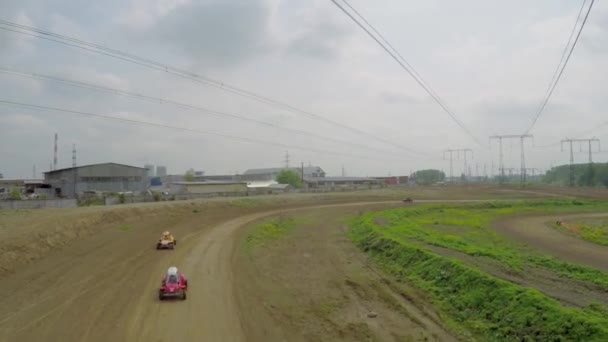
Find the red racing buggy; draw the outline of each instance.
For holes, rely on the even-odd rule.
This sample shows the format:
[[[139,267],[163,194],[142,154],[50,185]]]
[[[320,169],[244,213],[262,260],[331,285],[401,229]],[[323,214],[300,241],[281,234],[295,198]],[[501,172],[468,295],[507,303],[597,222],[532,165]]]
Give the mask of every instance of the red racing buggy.
[[[170,267],[168,270],[161,283],[161,286],[159,290],[159,300],[163,300],[169,298],[178,298],[185,301],[187,295],[186,294],[188,286],[188,282],[183,273],[179,272],[176,267]]]

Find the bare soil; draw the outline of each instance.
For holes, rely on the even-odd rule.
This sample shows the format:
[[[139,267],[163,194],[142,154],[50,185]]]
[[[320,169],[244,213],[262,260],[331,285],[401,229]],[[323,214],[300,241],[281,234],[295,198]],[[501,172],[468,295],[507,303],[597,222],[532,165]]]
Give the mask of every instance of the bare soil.
[[[244,285],[233,281],[232,258],[238,231],[251,221],[291,208],[318,206],[319,199],[283,198],[259,202],[224,201],[165,203],[106,208],[84,208],[50,211],[47,219],[43,212],[6,213],[12,222],[22,222],[18,227],[6,224],[0,234],[16,236],[19,240],[6,240],[5,247],[18,257],[2,259],[2,276],[0,290],[4,295],[0,299],[0,341],[239,341],[250,340],[242,328],[241,310],[234,296]],[[157,292],[161,276],[172,265],[178,266],[189,278],[188,300],[184,301],[158,301]],[[157,251],[154,246],[162,230],[170,230],[177,236],[178,244],[175,250]],[[263,320],[257,319],[251,323],[269,327]],[[346,200],[325,199],[326,205]],[[21,229],[21,234],[15,233],[15,229]],[[37,246],[45,246],[41,252]]]
[[[366,340],[368,336],[382,340],[424,339],[448,340],[452,338],[423,296],[408,288],[404,288],[371,271],[339,230],[340,205],[370,206],[360,202],[392,199],[391,205],[404,205],[396,200],[403,196],[433,200],[442,199],[442,192],[450,200],[492,198],[498,189],[463,188],[437,189],[423,188],[325,195],[311,194],[216,200],[171,202],[104,207],[18,211],[0,210],[0,335],[1,341],[270,341],[265,336],[282,336],[284,340],[306,340],[311,336],[320,336],[325,340]],[[240,246],[243,228],[251,222],[282,211],[320,205],[335,207],[309,215],[328,215],[318,225],[297,231],[287,245],[278,245],[274,258],[261,256],[265,262],[244,269]],[[172,264],[177,266],[188,275],[190,288],[187,301],[158,302],[157,289],[162,275]],[[158,251],[154,248],[160,232],[171,230],[179,240],[174,251]],[[278,289],[282,283],[286,291],[265,291],[266,287]],[[528,197],[515,192],[506,196],[512,198]],[[374,311],[378,316],[368,318],[369,311]],[[285,264],[273,264],[283,259]],[[316,321],[320,325],[306,325]]]
[[[235,262],[235,283],[248,284],[236,293],[239,307],[249,309],[241,313],[245,331],[250,340],[269,341],[287,340],[297,341],[448,341],[457,339],[445,327],[440,318],[422,294],[377,272],[367,261],[366,257],[347,239],[343,217],[356,214],[361,208],[344,207],[299,211],[293,214],[301,224],[286,236],[256,249],[249,254],[245,248]],[[270,324],[263,326],[257,324],[256,319],[261,316]]]
[[[555,215],[535,216],[528,215],[511,217],[496,222],[494,226],[498,232],[516,241],[543,252],[569,262],[591,266],[608,272],[608,246],[601,246],[564,233],[549,226],[560,219],[575,220],[580,220],[588,218],[608,217],[607,213],[598,213],[596,214],[576,214],[559,216]]]

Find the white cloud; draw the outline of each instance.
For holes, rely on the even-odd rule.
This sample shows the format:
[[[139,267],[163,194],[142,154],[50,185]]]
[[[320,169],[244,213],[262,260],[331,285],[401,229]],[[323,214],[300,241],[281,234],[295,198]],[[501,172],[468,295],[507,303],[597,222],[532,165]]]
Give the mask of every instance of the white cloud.
[[[135,119],[380,159],[375,161],[290,149],[293,160],[319,164],[335,175],[345,163],[349,175],[377,175],[407,173],[412,169],[427,167],[445,168],[447,164],[440,159],[443,148],[476,146],[404,71],[328,0],[274,0],[130,1],[110,0],[93,4],[75,4],[65,0],[53,0],[43,4],[32,1],[0,5],[0,9],[16,21],[45,28],[177,66],[261,94],[326,118],[352,126],[427,154],[428,158],[414,158],[392,146],[306,116],[280,109],[155,70],[29,37],[21,47],[12,43],[0,57],[0,64],[24,71],[54,75],[188,103],[269,122],[387,151],[380,153],[363,148],[287,133],[283,130],[205,114],[167,104],[158,104],[42,81],[22,80],[0,74],[0,98]],[[528,126],[559,58],[580,5],[542,0],[532,4],[523,0],[508,2],[473,0],[468,2],[387,0],[380,5],[355,0],[351,1],[398,48],[483,143],[493,133],[519,133]],[[0,147],[19,142],[15,151],[0,150],[0,160],[13,160],[0,171],[7,176],[29,175],[32,164],[47,165],[55,131],[66,145],[78,144],[79,164],[112,161],[139,165],[148,162],[165,165],[178,174],[190,167],[220,173],[281,164],[285,148],[236,141],[216,136],[79,117],[69,114],[1,107],[0,114]],[[607,4],[598,3],[553,99],[534,130],[537,145],[547,144],[602,120],[608,100],[603,91],[608,69],[605,42]],[[529,148],[530,163],[541,167],[566,158],[557,148],[539,151]],[[475,162],[490,164],[496,152],[476,148]],[[518,165],[517,146],[510,148],[509,164]],[[16,39],[21,36],[2,32],[0,37]],[[605,129],[592,134],[605,134]]]

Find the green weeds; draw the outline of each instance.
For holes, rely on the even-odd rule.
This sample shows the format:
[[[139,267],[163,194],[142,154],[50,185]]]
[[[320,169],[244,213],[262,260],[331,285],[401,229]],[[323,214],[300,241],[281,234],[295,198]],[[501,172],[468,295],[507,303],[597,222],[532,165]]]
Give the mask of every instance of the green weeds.
[[[440,309],[449,315],[451,320],[464,327],[483,340],[509,340],[532,341],[543,340],[564,341],[568,340],[587,341],[603,341],[608,339],[608,318],[596,307],[585,310],[563,307],[556,301],[551,299],[535,290],[516,285],[491,276],[456,261],[441,257],[411,243],[395,240],[385,236],[368,225],[357,225],[352,228],[350,236],[358,246],[371,255],[374,260],[386,270],[402,280],[408,280],[429,293]]]
[[[499,217],[516,213],[543,212],[591,211],[606,208],[608,204],[593,201],[547,200],[540,201],[504,202],[446,205],[427,205],[385,210],[374,213],[364,213],[351,221],[349,234],[352,240],[386,270],[401,279],[410,281],[430,294],[439,307],[453,320],[484,340],[572,340],[599,341],[608,340],[608,318],[605,305],[597,304],[584,309],[566,308],[556,301],[533,289],[523,287],[491,276],[461,262],[440,256],[428,250],[425,245],[435,245],[472,255],[489,257],[517,270],[529,265],[547,268],[563,276],[596,284],[608,289],[608,274],[593,268],[566,263],[511,243],[490,229],[490,223]]]
[[[248,235],[246,239],[246,248],[250,251],[257,247],[264,245],[270,241],[278,239],[293,229],[297,224],[296,220],[290,217],[280,216],[279,217],[271,219],[261,223],[254,228],[253,232]]]
[[[567,223],[563,223],[559,225],[557,224],[553,225],[554,228],[568,234],[574,235],[579,237],[590,242],[596,243],[596,244],[608,246],[608,223],[594,224],[587,223],[573,224]]]
[[[570,210],[582,211],[589,210],[597,210],[607,204],[591,201],[587,202],[550,200],[552,201],[536,201],[483,203],[452,205],[433,205],[385,210],[377,213],[367,213],[358,217],[352,224],[357,225],[370,225],[395,241],[433,245],[451,249],[473,256],[485,256],[496,260],[515,270],[521,270],[526,264],[547,268],[565,277],[591,282],[608,290],[608,274],[593,268],[566,263],[545,255],[540,254],[509,242],[490,228],[490,223],[500,217],[516,213],[535,212],[550,212],[559,209],[561,213]],[[378,217],[389,223],[381,226],[377,225]]]

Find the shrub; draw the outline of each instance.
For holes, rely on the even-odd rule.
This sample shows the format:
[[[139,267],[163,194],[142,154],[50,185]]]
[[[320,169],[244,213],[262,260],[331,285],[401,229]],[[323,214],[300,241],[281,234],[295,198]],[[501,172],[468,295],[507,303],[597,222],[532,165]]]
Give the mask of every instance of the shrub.
[[[19,189],[17,188],[12,188],[10,192],[10,199],[13,200],[20,200],[21,198],[21,193]]]
[[[153,195],[154,202],[155,201],[157,202],[161,200],[161,194],[159,192],[154,192]]]

